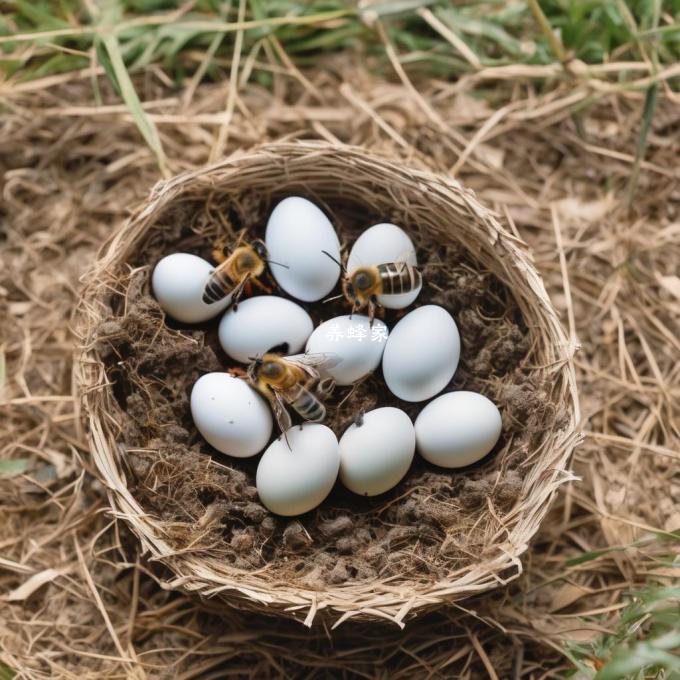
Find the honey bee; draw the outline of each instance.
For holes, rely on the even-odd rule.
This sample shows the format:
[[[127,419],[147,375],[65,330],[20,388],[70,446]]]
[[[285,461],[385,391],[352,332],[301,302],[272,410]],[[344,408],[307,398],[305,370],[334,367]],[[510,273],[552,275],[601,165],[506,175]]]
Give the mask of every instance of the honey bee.
[[[352,305],[352,313],[367,308],[369,320],[372,325],[376,310],[379,305],[377,298],[380,295],[396,295],[408,293],[417,289],[422,283],[422,276],[418,268],[404,261],[356,267],[350,272],[328,252],[322,251],[341,267],[343,274],[342,287],[344,296]]]
[[[225,248],[218,244],[213,251],[213,256],[219,264],[211,274],[204,288],[202,298],[204,303],[209,304],[217,302],[230,294],[232,295],[232,305],[237,305],[247,285],[252,283],[264,291],[270,293],[270,289],[259,280],[262,275],[268,263],[286,266],[269,260],[265,243],[260,238],[244,245],[243,240],[245,232],[241,232],[230,255],[225,254]]]
[[[292,424],[288,407],[292,408],[306,422],[322,422],[326,415],[326,408],[323,402],[329,396],[335,385],[333,379],[326,375],[322,375],[325,369],[331,368],[339,362],[339,357],[329,353],[305,354],[285,357],[271,350],[260,357],[254,358],[247,370],[248,381],[269,401],[280,429],[285,434]]]

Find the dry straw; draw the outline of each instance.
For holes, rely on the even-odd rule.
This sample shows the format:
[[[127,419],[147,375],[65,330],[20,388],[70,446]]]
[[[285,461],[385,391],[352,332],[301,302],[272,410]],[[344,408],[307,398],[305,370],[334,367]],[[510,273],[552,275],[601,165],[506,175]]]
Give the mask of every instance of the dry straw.
[[[579,412],[572,359],[576,343],[565,334],[524,243],[501,226],[494,215],[456,181],[372,154],[364,149],[317,142],[271,143],[246,153],[240,153],[214,165],[158,183],[145,204],[111,237],[91,272],[78,309],[78,324],[83,346],[75,368],[76,386],[81,395],[93,462],[107,490],[114,516],[126,521],[152,559],[166,565],[174,576],[166,586],[221,599],[233,606],[296,616],[310,626],[317,615],[337,623],[352,617],[391,620],[400,625],[410,615],[508,583],[522,572],[520,558],[544,517],[557,488],[572,477],[567,466],[578,437]],[[118,291],[129,273],[127,264],[161,214],[174,202],[210,195],[238,196],[244,189],[269,191],[275,185],[280,192],[307,190],[329,201],[339,197],[389,215],[394,205],[407,210],[413,224],[436,241],[458,244],[511,289],[531,335],[531,369],[549,382],[551,403],[566,415],[555,427],[547,429],[526,459],[521,494],[512,508],[501,519],[500,530],[485,533],[482,557],[465,566],[452,567],[441,579],[424,582],[405,578],[329,585],[323,590],[307,589],[269,577],[267,570],[243,571],[200,551],[176,551],[163,521],[145,512],[126,484],[120,417],[124,417],[116,403],[103,361],[97,354],[95,330],[108,311],[112,291]]]

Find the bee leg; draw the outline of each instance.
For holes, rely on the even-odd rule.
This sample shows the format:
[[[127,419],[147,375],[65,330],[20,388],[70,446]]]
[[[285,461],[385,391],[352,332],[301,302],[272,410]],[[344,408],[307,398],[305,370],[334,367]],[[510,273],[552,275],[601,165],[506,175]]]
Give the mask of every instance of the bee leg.
[[[385,314],[385,308],[378,301],[376,296],[374,299],[374,316],[380,319],[380,320],[384,320]]]
[[[253,285],[257,287],[264,292],[268,294],[272,294],[274,290],[272,287],[268,286],[261,281],[257,278],[253,278],[251,282]]]
[[[352,316],[360,310],[360,306],[357,300],[355,298],[352,305],[352,309],[350,313],[350,321],[352,318]]]
[[[228,249],[226,240],[223,236],[215,242],[212,252],[212,256],[217,264],[222,264],[227,258],[227,251]]]
[[[316,388],[317,395],[324,399],[330,397],[335,388],[336,384],[335,380],[332,378],[325,378],[319,382]]]
[[[237,234],[237,236],[230,248],[226,236],[220,236],[215,243],[212,251],[212,255],[215,261],[219,264],[223,263],[227,258],[230,252],[241,246],[246,234],[246,229],[241,229]],[[230,225],[229,228],[231,230]]]
[[[369,327],[373,328],[372,327],[375,319],[377,303],[377,299],[376,296],[370,296],[368,303],[368,307]]]
[[[247,232],[247,228],[243,228],[237,232],[237,236],[234,242],[233,248],[235,249],[243,245]]]
[[[344,405],[352,396],[356,391],[361,384],[368,376],[362,378],[354,383],[353,383],[351,388],[348,393],[344,396],[337,406],[338,409]]]
[[[236,288],[233,293],[232,297],[231,306],[234,312],[236,312],[241,298],[248,283],[249,282],[250,274],[247,274],[241,282]]]
[[[236,377],[245,378],[247,377],[247,370],[243,368],[239,367],[233,367],[228,370],[228,373]]]
[[[235,313],[238,309],[238,306],[241,295],[241,291],[239,291],[239,295],[234,294],[230,307]]]

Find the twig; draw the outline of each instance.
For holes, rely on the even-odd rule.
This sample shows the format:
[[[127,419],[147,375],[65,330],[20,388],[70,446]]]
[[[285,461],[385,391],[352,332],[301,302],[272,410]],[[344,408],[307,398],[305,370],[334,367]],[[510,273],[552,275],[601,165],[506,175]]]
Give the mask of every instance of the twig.
[[[556,205],[553,202],[550,207],[553,227],[555,235],[562,277],[568,320],[570,340],[575,346],[577,342],[576,333],[576,326],[567,264],[562,237],[560,223]]]
[[[568,59],[567,54],[560,40],[554,32],[544,13],[539,4],[538,0],[528,0],[529,7],[539,27],[547,39],[553,51],[558,59],[562,64],[566,63]]]
[[[434,15],[430,9],[423,7],[418,10],[418,14],[436,31],[446,40],[476,69],[482,68],[482,64],[476,55],[466,43],[440,20]]]
[[[233,114],[238,87],[238,72],[241,52],[242,50],[244,33],[243,29],[239,29],[236,34],[229,83],[229,90],[226,107],[224,115],[224,120],[219,130],[217,138],[211,150],[210,157],[210,162],[214,162],[223,155],[228,138],[229,128]],[[246,0],[239,0],[238,21],[241,25],[244,21],[246,5]]]

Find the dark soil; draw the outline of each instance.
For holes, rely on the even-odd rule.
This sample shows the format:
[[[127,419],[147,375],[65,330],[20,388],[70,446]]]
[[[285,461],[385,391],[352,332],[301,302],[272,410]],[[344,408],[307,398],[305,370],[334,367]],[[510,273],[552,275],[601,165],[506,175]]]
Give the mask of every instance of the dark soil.
[[[444,306],[457,321],[462,343],[461,363],[447,391],[465,389],[481,392],[496,402],[503,416],[503,433],[495,450],[483,462],[459,472],[436,468],[417,456],[408,475],[397,487],[380,497],[366,498],[349,493],[339,482],[321,507],[299,518],[279,518],[261,506],[254,483],[258,459],[230,459],[205,443],[193,425],[188,404],[191,388],[200,375],[237,365],[221,351],[217,338],[218,319],[190,328],[165,319],[150,291],[149,280],[153,265],[164,255],[177,251],[192,252],[208,259],[216,237],[245,227],[253,237],[262,236],[267,215],[278,197],[263,200],[249,193],[239,199],[182,200],[163,215],[131,261],[125,296],[114,296],[110,315],[98,328],[98,348],[114,386],[127,454],[129,487],[146,511],[164,520],[169,539],[178,550],[206,551],[234,567],[247,570],[267,568],[272,575],[315,589],[348,581],[399,576],[431,581],[482,557],[490,518],[489,505],[500,521],[521,497],[523,470],[527,455],[558,417],[549,399],[549,386],[542,384],[528,366],[531,339],[511,292],[491,273],[482,269],[459,247],[429,241],[402,213],[374,215],[362,205],[324,205],[345,244],[350,244],[363,228],[380,221],[393,221],[412,233],[425,283],[415,306],[433,303]],[[407,404],[390,395],[378,371],[358,387],[338,410],[337,405],[349,388],[340,389],[329,403],[329,424],[339,437],[360,411],[386,405],[399,406],[414,419],[425,404]],[[304,305],[316,323],[349,312],[343,300]],[[402,313],[388,311],[384,318],[391,328]]]

